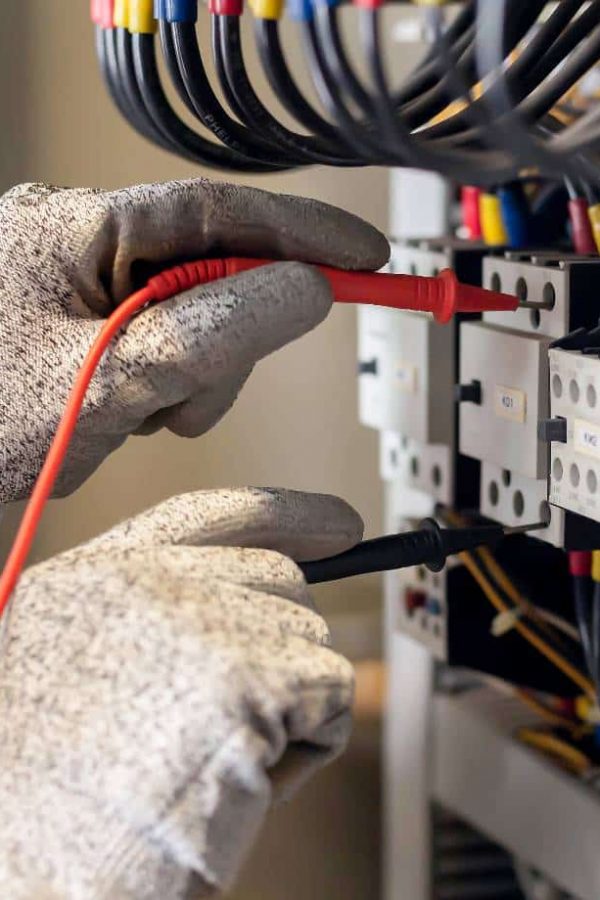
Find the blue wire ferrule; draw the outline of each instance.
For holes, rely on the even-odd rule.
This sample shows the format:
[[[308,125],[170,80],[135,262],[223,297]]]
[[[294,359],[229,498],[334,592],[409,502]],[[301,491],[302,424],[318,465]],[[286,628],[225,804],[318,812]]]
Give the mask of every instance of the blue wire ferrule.
[[[303,22],[312,21],[314,14],[312,0],[288,0],[287,7],[287,14],[293,21]]]
[[[169,23],[195,23],[198,18],[198,0],[155,0],[155,18],[160,21],[165,21]]]
[[[531,240],[530,217],[529,207],[522,186],[520,185],[500,186],[497,193],[501,205],[502,217],[509,241],[509,246],[514,249],[518,249],[528,246]]]

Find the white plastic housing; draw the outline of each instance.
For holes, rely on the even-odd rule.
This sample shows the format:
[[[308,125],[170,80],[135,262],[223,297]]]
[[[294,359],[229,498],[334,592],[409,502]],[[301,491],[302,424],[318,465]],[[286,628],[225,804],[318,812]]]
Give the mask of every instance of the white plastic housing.
[[[548,338],[530,335],[480,322],[468,322],[461,325],[461,350],[460,377],[462,385],[477,381],[481,384],[482,400],[480,405],[471,402],[460,403],[460,450],[464,454],[536,480],[547,478],[548,471],[548,447],[538,439],[538,422],[549,413],[548,380]]]
[[[373,365],[375,373],[361,375],[359,379],[359,405],[361,422],[371,428],[395,431],[422,444],[451,444],[453,437],[453,407],[449,397],[454,378],[453,361],[453,332],[450,327],[440,325],[427,315],[370,307],[359,310],[359,359],[361,364]]]
[[[552,504],[600,522],[600,360],[577,352],[554,349],[550,353],[550,379],[551,413],[553,417],[561,417],[567,419],[567,444],[553,442],[551,446],[550,481],[550,500]]]

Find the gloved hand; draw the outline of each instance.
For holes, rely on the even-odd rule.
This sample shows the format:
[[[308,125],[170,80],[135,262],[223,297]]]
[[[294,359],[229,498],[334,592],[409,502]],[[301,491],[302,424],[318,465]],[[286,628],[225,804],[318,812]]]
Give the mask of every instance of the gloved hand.
[[[378,268],[387,261],[388,243],[375,229],[348,214],[316,202],[203,181],[194,181],[136,187],[111,193],[87,190],[63,190],[40,185],[24,185],[9,192],[0,202],[0,503],[28,496],[43,461],[77,371],[105,316],[133,290],[132,271],[141,261],[160,268],[177,261],[211,255],[249,255],[319,262],[349,268]],[[61,496],[77,488],[130,433],[150,433],[164,426],[179,435],[196,436],[208,430],[229,409],[256,362],[317,325],[330,310],[331,294],[325,280],[314,270],[292,263],[246,273],[187,293],[137,316],[101,365],[88,396],[56,493]]]
[[[338,498],[251,488],[180,496],[83,546],[27,571],[14,596],[0,646],[0,883],[6,900],[174,900],[183,896],[190,871],[197,873],[204,896],[228,886],[254,838],[272,798],[272,781],[288,771],[286,749],[295,749],[291,771],[296,780],[343,749],[349,732],[352,679],[351,666],[329,648],[327,626],[315,610],[302,575],[293,562],[343,552],[362,538],[362,524],[359,515]]]

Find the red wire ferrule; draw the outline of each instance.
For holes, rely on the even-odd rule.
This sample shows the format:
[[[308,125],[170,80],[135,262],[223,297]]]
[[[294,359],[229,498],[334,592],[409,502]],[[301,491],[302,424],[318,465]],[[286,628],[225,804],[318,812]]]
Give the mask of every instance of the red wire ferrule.
[[[597,255],[597,248],[593,233],[589,216],[589,207],[585,198],[576,198],[569,200],[568,206],[570,222],[571,222],[573,245],[577,254],[586,255]]]
[[[480,201],[481,189],[473,186],[463,186],[461,190],[461,200],[462,220],[470,240],[482,240],[482,228],[480,214]]]
[[[590,551],[572,551],[568,553],[569,568],[570,574],[574,577],[578,577],[585,578],[590,576],[592,563],[592,555]]]
[[[114,0],[91,0],[91,18],[93,23],[102,28],[108,30],[114,28]]]
[[[384,4],[385,0],[353,0],[353,5],[359,8],[369,10],[373,10],[381,8]]]
[[[240,16],[243,14],[243,0],[208,0],[208,10],[211,15]]]

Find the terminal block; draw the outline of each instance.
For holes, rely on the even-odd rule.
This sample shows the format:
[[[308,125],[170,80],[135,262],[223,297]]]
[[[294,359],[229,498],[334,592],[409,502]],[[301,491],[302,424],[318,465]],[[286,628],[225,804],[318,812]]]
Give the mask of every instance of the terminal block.
[[[552,504],[579,514],[596,522],[600,522],[600,358],[575,350],[550,349],[550,390],[551,402],[550,419],[548,424],[551,450],[550,499]]]
[[[590,297],[600,291],[600,260],[573,256],[557,256],[556,252],[530,254],[513,252],[487,256],[483,262],[482,283],[484,287],[517,295],[522,302],[537,304],[535,308],[524,308],[515,312],[484,313],[484,321],[528,333],[543,335],[552,339],[557,339],[579,327],[593,327],[598,321],[600,309],[597,304],[590,302]]]
[[[600,289],[600,261],[574,256],[559,257],[555,252],[529,254],[517,252],[500,253],[487,255],[482,264],[483,286],[516,294],[522,301],[535,306],[512,313],[485,313],[481,323],[469,323],[463,326],[461,341],[461,368],[460,391],[471,391],[466,397],[460,395],[460,450],[482,461],[480,512],[509,526],[525,521],[550,519],[548,528],[537,533],[537,537],[561,547],[587,545],[586,529],[575,517],[549,505],[549,478],[551,464],[548,439],[537,430],[550,415],[549,365],[548,354],[551,343],[578,328],[591,329],[598,323],[599,307],[590,301],[590,294]],[[475,383],[479,395],[472,395]]]
[[[478,400],[460,403],[460,449],[462,453],[535,480],[546,479],[548,472],[548,446],[538,438],[538,422],[549,414],[548,377],[548,351],[550,339],[492,325],[485,322],[468,322],[461,325],[460,382],[462,386],[476,384],[480,387]]]

